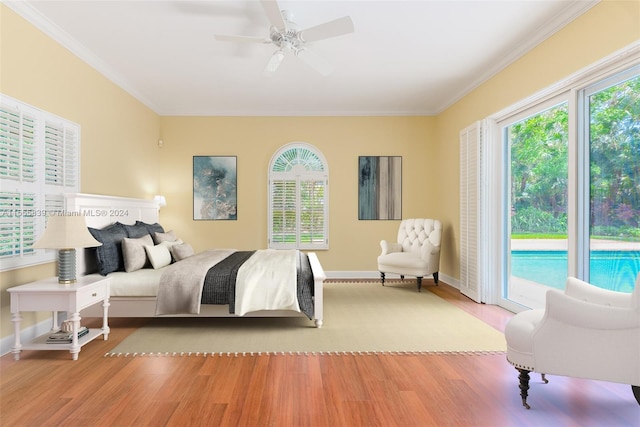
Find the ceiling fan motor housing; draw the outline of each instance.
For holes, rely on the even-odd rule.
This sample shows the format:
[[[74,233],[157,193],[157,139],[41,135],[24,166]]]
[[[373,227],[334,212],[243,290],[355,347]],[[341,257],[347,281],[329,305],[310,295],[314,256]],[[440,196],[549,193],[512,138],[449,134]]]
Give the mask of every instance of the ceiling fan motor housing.
[[[293,15],[290,11],[283,10],[281,12],[285,24],[285,28],[281,30],[272,25],[270,31],[270,38],[273,43],[281,49],[288,49],[295,52],[301,48],[301,45],[305,43],[300,36],[300,28],[293,20]]]

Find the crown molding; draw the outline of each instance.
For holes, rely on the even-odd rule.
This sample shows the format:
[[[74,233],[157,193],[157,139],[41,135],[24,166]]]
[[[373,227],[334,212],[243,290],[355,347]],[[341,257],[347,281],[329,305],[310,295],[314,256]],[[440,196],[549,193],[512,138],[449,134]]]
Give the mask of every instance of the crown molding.
[[[4,0],[0,0],[0,2],[9,8],[31,24],[75,55],[94,69],[149,108],[158,114],[159,108],[155,105],[133,86],[128,80],[111,68],[82,44],[76,40],[32,6],[28,1]]]
[[[497,62],[483,73],[479,75],[475,81],[463,88],[446,101],[435,114],[439,114],[460,100],[523,56],[537,46],[593,7],[598,4],[602,0],[581,0],[570,2],[563,11],[559,13],[540,28],[535,37],[529,37],[514,43],[510,54],[504,56]]]

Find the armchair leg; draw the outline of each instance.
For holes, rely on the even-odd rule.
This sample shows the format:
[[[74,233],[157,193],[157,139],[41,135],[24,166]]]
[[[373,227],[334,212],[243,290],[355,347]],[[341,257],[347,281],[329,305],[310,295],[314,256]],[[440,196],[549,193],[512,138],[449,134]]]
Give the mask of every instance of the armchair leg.
[[[417,282],[418,292],[421,292],[422,282],[422,277],[417,277]]]
[[[434,282],[437,286],[438,282],[438,272],[437,272],[433,273],[433,275]]]
[[[526,401],[528,396],[529,382],[530,378],[529,371],[524,369],[517,369],[519,372],[519,383],[520,393],[522,400],[523,405],[526,409],[530,409],[530,407]]]
[[[385,278],[385,274],[384,272],[380,272],[380,274],[382,286],[384,286]]]

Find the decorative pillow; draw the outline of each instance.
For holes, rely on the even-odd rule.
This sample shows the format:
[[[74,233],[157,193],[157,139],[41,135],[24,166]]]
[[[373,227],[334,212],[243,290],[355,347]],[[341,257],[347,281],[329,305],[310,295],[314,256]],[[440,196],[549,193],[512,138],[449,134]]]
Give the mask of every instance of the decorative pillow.
[[[175,244],[170,247],[170,251],[173,257],[176,262],[191,256],[195,253],[191,245],[186,243],[181,244]]]
[[[128,238],[138,238],[142,237],[146,235],[150,235],[149,231],[145,224],[138,221],[133,225],[129,225],[123,224],[124,229],[125,228]]]
[[[154,269],[157,269],[166,266],[170,264],[172,259],[168,248],[164,245],[156,245],[154,246],[148,245],[144,247],[148,257]]]
[[[137,238],[124,238],[122,242],[122,248],[124,260],[124,267],[126,272],[130,272],[138,270],[144,267],[147,262],[147,255],[144,246],[148,245],[153,246],[153,240],[149,234],[145,234],[144,236]]]
[[[127,236],[126,231],[121,223],[117,222],[102,229],[97,229],[88,227],[89,231],[95,239],[103,244],[96,248],[96,255],[98,271],[103,276],[111,272],[124,270],[124,263],[121,244],[123,239]]]
[[[164,228],[158,223],[150,224],[140,221],[136,221],[136,225],[140,224],[144,225],[147,229],[149,234],[153,236],[153,233],[158,232],[162,233],[164,232]]]
[[[167,241],[168,242],[173,242],[177,240],[175,234],[173,230],[169,230],[171,231],[163,232],[156,232],[152,233],[154,242],[156,245],[163,242]]]

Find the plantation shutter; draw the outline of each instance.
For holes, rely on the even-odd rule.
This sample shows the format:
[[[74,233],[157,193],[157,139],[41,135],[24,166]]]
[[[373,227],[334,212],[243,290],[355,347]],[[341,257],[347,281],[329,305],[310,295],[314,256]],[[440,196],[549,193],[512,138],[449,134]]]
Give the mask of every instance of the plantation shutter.
[[[300,206],[300,244],[301,248],[311,248],[325,245],[326,238],[325,223],[324,198],[325,181],[314,179],[303,179],[300,183],[300,197],[301,201]]]
[[[79,166],[80,128],[75,124],[6,96],[2,95],[0,101],[0,255],[3,270],[55,260],[55,251],[35,250],[31,246],[44,230],[47,216],[64,210],[64,192],[79,192]]]
[[[46,120],[45,125],[45,163],[44,174],[45,186],[44,203],[46,212],[62,211],[64,207],[64,193],[71,192],[77,192],[79,187],[78,161],[79,137],[77,128],[61,121]]]
[[[295,180],[284,180],[276,180],[272,181],[271,188],[272,223],[271,242],[274,247],[287,247],[296,242],[297,192],[297,184]]]
[[[484,279],[488,266],[483,262],[487,252],[483,248],[486,243],[483,238],[484,222],[483,215],[487,207],[483,202],[483,192],[486,192],[486,185],[483,177],[486,172],[482,166],[483,143],[487,142],[483,139],[484,129],[480,121],[460,131],[460,292],[477,302],[483,302]]]
[[[36,115],[28,109],[22,108],[3,102],[0,106],[0,181],[1,185],[0,200],[0,258],[19,257],[35,253],[31,246],[35,242],[36,224],[35,210],[39,207],[36,194],[38,190],[36,158]]]
[[[277,249],[328,249],[328,241],[327,220],[328,208],[327,187],[328,181],[326,164],[317,150],[308,144],[300,143],[292,143],[280,149],[273,157],[270,165],[269,180],[269,247]]]

